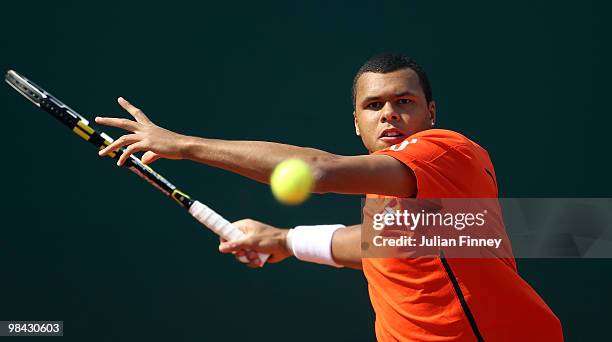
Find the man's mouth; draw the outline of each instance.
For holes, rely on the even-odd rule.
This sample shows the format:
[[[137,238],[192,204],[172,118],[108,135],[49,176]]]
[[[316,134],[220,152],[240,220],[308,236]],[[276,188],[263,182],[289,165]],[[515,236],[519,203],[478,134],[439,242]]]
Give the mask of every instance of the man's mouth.
[[[379,137],[379,139],[385,141],[385,142],[394,144],[399,142],[405,139],[407,137],[400,130],[395,128],[390,128],[392,129],[387,129],[383,131]]]

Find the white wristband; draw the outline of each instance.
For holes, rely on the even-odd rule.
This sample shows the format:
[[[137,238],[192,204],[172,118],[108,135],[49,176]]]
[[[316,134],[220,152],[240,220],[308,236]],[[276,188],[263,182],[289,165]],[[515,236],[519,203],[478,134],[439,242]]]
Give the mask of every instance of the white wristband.
[[[334,262],[332,252],[332,239],[336,230],[346,226],[339,224],[334,225],[299,226],[289,230],[287,237],[287,246],[292,251],[294,256],[300,260],[310,262],[328,265],[338,267],[344,267]]]

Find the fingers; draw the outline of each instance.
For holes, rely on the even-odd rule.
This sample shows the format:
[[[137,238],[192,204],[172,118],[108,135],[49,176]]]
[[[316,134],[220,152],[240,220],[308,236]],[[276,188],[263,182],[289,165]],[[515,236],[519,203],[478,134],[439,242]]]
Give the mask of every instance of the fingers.
[[[219,246],[219,251],[223,253],[230,253],[237,252],[241,250],[248,249],[248,248],[252,243],[249,238],[245,239],[225,242],[222,242]]]
[[[229,253],[233,254],[237,259],[239,259],[246,256],[248,252],[242,249],[235,251],[228,252],[224,249],[226,248],[223,244],[228,243],[226,242],[228,241],[221,238],[220,239],[219,251],[226,254]]]
[[[139,127],[139,123],[127,119],[119,118],[97,117],[95,119],[96,123],[113,127],[121,128],[122,129],[133,132],[137,131]]]
[[[100,156],[103,156],[122,147],[139,141],[140,137],[136,134],[129,134],[123,136],[116,140],[105,148],[103,149],[98,152]]]
[[[151,122],[145,114],[138,108],[129,103],[129,102],[121,97],[118,98],[118,103],[136,119],[136,122],[127,119],[119,118],[97,117],[95,118],[96,123],[100,124],[119,128],[134,132],[137,131],[140,126],[139,124],[151,124]]]
[[[237,255],[236,256],[237,260],[250,268],[258,268],[263,266],[263,264],[260,260],[257,252],[251,251],[243,251],[242,256],[247,258],[248,262],[243,262],[244,258],[241,259],[241,257]]]
[[[243,261],[243,257],[246,257],[247,252],[246,251],[241,249],[237,251],[231,252],[239,262],[244,263],[246,263]],[[229,241],[221,237],[219,237],[220,244],[219,249],[222,253],[221,244],[226,243]]]
[[[141,160],[144,164],[148,164],[152,163],[157,160],[161,158],[161,156],[151,151],[147,151],[142,157]]]
[[[246,265],[251,268],[258,268],[262,266],[262,263],[257,252],[251,250],[247,250],[243,248],[242,243],[236,244],[235,245],[231,242],[227,242],[222,240],[219,246],[219,251],[226,254],[230,253],[234,255],[237,261]],[[243,260],[246,258],[247,261]]]
[[[121,107],[127,111],[135,118],[137,122],[142,123],[149,123],[151,122],[145,114],[138,108],[134,106],[122,97],[118,97],[118,102]]]
[[[221,242],[219,246],[219,251],[222,253],[231,253],[241,256],[245,255],[251,262],[259,262],[259,255],[256,251],[251,250],[254,243],[251,238],[244,238],[246,239],[225,242]]]
[[[127,147],[117,162],[117,166],[122,166],[129,157],[131,155],[134,153],[147,150],[147,148],[144,143],[140,142],[137,142]]]
[[[253,251],[247,251],[246,253],[246,257],[249,259],[250,263],[260,264],[259,255],[257,252]]]
[[[257,238],[250,235],[256,227],[257,221],[250,219],[244,219],[231,223],[248,236],[240,240],[226,241],[221,240],[221,244],[219,246],[219,251],[223,253],[232,253],[235,255],[239,262],[244,263],[250,268],[257,268],[262,267],[263,264],[257,252],[252,249],[257,249],[259,244]],[[244,262],[242,257],[246,257],[248,259],[248,263]]]

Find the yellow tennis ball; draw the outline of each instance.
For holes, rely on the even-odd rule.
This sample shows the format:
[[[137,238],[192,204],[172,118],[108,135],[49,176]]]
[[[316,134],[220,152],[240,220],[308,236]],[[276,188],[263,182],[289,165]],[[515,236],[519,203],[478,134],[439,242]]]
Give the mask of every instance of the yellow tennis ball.
[[[302,160],[298,159],[287,159],[277,165],[274,170],[271,176],[270,183],[273,195],[281,203],[289,205],[296,205],[305,201],[309,196],[314,184],[314,181],[311,170],[308,164]]]

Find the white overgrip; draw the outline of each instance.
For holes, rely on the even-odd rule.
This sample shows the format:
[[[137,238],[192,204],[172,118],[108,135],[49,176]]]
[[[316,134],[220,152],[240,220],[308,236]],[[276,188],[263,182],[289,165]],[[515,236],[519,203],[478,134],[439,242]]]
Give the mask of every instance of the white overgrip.
[[[226,240],[230,241],[242,239],[246,236],[242,231],[206,205],[198,201],[194,201],[189,209],[189,213],[201,223],[207,227],[219,236]],[[259,253],[259,258],[263,265],[267,260],[270,254]],[[248,263],[248,259],[244,256],[239,258],[241,262]]]

